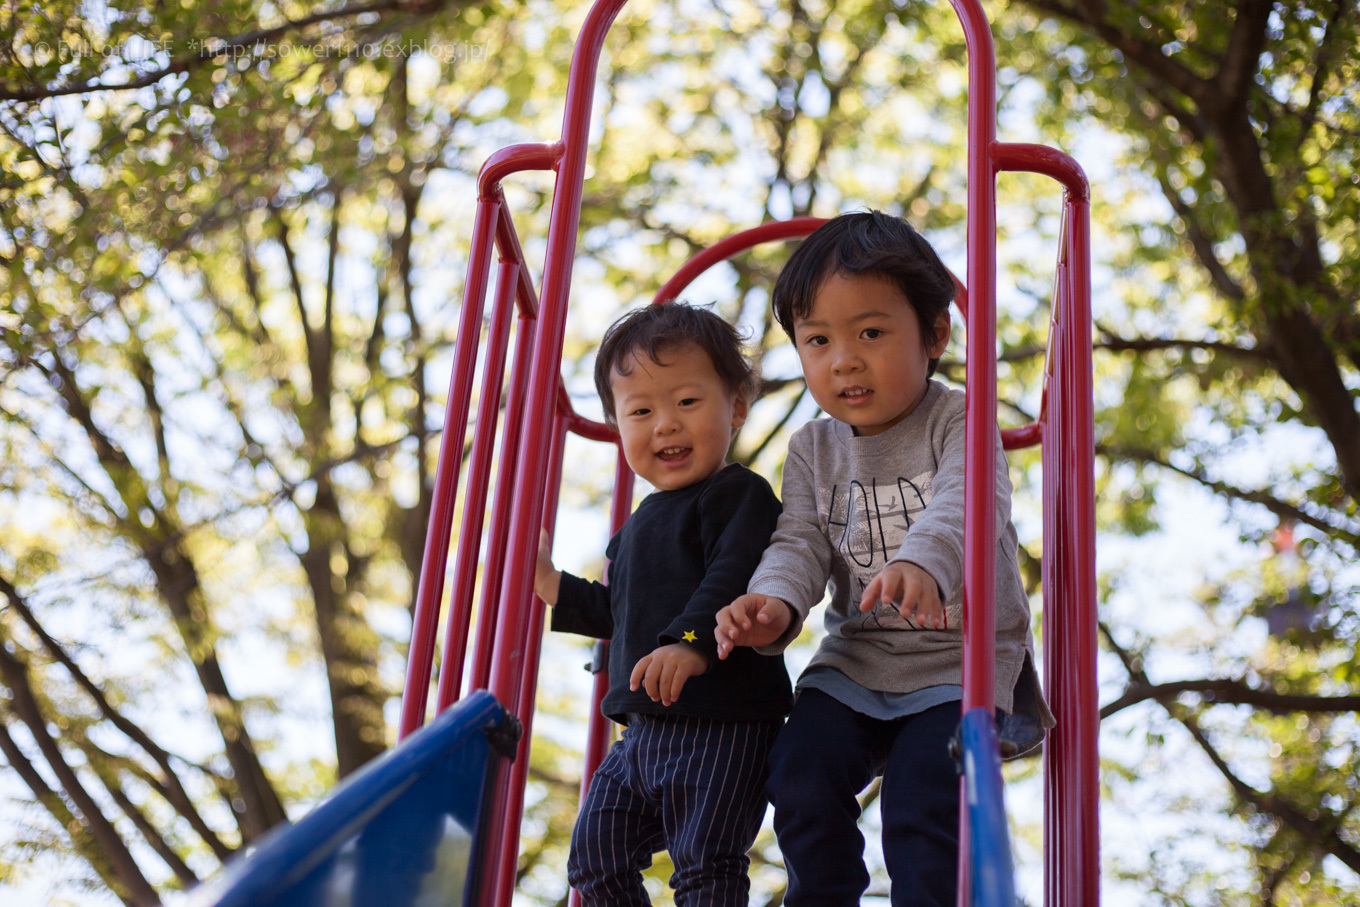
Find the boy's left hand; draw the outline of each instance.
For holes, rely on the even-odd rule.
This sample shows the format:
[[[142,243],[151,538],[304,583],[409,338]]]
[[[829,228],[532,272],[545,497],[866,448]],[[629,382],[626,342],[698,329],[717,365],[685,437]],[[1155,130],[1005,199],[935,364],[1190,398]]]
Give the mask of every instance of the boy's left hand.
[[[661,702],[667,707],[677,700],[688,678],[705,673],[708,668],[707,658],[694,649],[679,642],[659,647],[644,657],[635,665],[630,678],[630,689],[635,691],[642,685],[650,699]]]
[[[910,562],[898,561],[886,565],[866,588],[859,606],[861,612],[871,612],[881,603],[895,606],[902,618],[928,629],[947,629],[947,619],[941,602],[937,583],[924,569]]]

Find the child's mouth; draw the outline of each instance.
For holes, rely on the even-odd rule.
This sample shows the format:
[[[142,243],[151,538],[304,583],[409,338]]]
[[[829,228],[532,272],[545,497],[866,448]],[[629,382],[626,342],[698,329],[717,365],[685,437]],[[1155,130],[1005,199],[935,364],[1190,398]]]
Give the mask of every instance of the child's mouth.
[[[691,449],[686,447],[669,447],[657,452],[656,456],[660,459],[666,462],[675,462],[683,460],[689,454]]]
[[[871,398],[873,391],[869,389],[861,387],[851,387],[843,390],[840,394],[841,399],[851,405],[857,405],[865,403]]]

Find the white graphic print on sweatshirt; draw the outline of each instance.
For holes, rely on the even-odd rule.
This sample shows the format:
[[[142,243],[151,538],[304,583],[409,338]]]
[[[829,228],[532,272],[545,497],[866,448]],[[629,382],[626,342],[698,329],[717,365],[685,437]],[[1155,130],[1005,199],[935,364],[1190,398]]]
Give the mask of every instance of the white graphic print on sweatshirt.
[[[819,490],[818,498],[825,502],[824,525],[828,537],[851,577],[850,606],[855,608],[868,585],[897,553],[915,519],[931,501],[932,473],[923,473],[913,478],[897,477],[886,479],[876,477],[825,486]],[[859,617],[864,626],[917,630],[925,629],[913,621],[903,620],[895,606],[879,603],[874,610]],[[952,629],[961,618],[961,608],[951,607],[946,611]]]

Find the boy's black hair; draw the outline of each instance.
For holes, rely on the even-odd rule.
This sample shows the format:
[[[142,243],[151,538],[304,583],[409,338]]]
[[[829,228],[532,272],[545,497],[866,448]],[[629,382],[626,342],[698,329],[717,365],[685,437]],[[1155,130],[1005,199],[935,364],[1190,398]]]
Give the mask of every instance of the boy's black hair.
[[[709,310],[680,302],[662,304],[651,304],[626,314],[611,325],[605,333],[596,357],[594,375],[596,387],[603,404],[606,424],[617,429],[611,376],[616,371],[626,375],[632,372],[626,368],[629,359],[644,357],[660,363],[665,353],[693,344],[707,354],[724,386],[733,394],[753,403],[756,382],[754,370],[742,350],[740,335],[735,327]]]
[[[901,292],[916,313],[923,340],[927,342],[936,335],[935,326],[941,314],[946,313],[957,289],[951,275],[927,240],[901,218],[873,210],[842,215],[826,222],[800,244],[779,274],[772,293],[773,314],[790,339],[794,339],[794,321],[807,317],[822,283],[833,274],[848,276],[877,276],[892,282]],[[927,375],[934,375],[939,358],[931,358]]]

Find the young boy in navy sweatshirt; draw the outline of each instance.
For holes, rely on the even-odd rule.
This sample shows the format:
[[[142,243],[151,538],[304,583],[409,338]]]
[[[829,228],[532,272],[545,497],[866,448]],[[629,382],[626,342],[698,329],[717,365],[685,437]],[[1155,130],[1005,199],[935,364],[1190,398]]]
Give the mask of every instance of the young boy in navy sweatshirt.
[[[677,905],[747,905],[749,889],[747,854],[763,818],[767,754],[793,699],[783,658],[745,650],[718,660],[715,613],[744,592],[776,525],[781,507],[765,479],[726,459],[733,431],[745,421],[755,380],[733,327],[709,311],[673,302],[632,312],[609,328],[596,358],[595,379],[608,423],[618,430],[630,469],[656,487],[608,544],[608,586],[556,571],[545,546],[539,552],[534,591],[553,609],[551,628],[609,640],[609,688],[601,711],[625,728],[594,775],[572,836],[567,878],[587,905],[649,905],[641,875],[657,850],[667,849],[676,869],[670,882]]]

